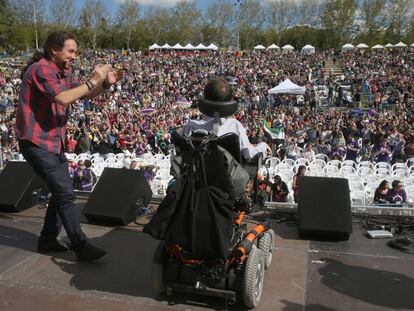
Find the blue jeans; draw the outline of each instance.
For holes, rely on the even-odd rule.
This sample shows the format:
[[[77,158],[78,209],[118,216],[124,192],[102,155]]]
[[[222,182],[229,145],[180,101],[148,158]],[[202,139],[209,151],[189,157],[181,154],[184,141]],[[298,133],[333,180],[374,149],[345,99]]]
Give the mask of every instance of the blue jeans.
[[[29,141],[23,140],[19,142],[20,150],[26,160],[34,170],[46,183],[52,194],[46,214],[40,240],[44,240],[55,239],[59,234],[61,230],[62,224],[65,229],[75,251],[81,248],[86,242],[86,237],[81,229],[76,208],[74,204],[75,198],[73,187],[72,180],[69,174],[68,163],[63,151],[58,155],[41,148]]]

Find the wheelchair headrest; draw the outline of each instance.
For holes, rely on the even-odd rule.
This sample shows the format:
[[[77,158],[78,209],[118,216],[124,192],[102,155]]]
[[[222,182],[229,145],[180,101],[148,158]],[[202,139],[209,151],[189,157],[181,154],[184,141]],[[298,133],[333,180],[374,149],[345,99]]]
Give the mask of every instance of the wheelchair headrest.
[[[217,101],[213,101],[205,99],[200,99],[198,105],[200,111],[204,114],[211,117],[214,117],[216,112],[218,113],[220,118],[222,118],[227,117],[232,115],[237,111],[238,107],[238,105],[236,101],[225,101],[221,102]]]

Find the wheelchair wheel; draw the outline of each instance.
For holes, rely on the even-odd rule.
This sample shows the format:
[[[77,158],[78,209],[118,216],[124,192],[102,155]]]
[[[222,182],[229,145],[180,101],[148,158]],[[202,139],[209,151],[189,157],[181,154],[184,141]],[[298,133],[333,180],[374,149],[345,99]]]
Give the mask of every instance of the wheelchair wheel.
[[[247,308],[253,308],[257,307],[260,302],[263,287],[264,277],[264,262],[263,258],[262,251],[258,249],[254,246],[251,251],[248,257],[245,269],[243,281],[243,290],[242,294],[244,303]]]
[[[167,259],[167,254],[165,250],[165,241],[161,241],[158,246],[154,254],[151,272],[151,278],[152,286],[155,291],[160,294],[162,294],[166,293],[166,285],[164,281],[164,264],[166,263]]]
[[[271,229],[265,232],[264,232],[262,236],[258,239],[258,249],[260,249],[263,253],[265,265],[265,269],[267,269],[270,267],[272,260],[272,255],[274,239],[274,231]]]

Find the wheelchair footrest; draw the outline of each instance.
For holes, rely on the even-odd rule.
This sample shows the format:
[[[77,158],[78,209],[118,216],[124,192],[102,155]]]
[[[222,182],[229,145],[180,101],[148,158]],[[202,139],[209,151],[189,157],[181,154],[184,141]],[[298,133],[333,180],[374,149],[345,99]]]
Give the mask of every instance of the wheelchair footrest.
[[[167,287],[167,292],[173,293],[174,291],[187,293],[205,296],[207,296],[225,298],[230,300],[234,302],[236,299],[236,293],[235,291],[219,289],[212,288],[204,286],[195,286],[183,285],[175,283],[170,283]]]

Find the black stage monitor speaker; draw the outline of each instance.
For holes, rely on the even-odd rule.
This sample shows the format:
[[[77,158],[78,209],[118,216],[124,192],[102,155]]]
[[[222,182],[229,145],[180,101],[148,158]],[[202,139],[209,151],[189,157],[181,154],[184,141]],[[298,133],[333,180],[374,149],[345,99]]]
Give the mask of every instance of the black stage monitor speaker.
[[[142,172],[137,170],[132,170],[112,168],[105,168],[86,205],[83,212],[88,221],[113,225],[125,225],[129,223],[134,219],[138,205],[148,206],[150,200],[152,196],[152,191]]]
[[[352,225],[351,206],[349,186],[347,179],[339,178],[311,177],[304,176],[299,178],[298,184],[299,188],[298,218],[299,233],[301,237],[314,237],[319,239],[338,240],[347,240],[352,232]]]
[[[35,173],[28,163],[19,161],[10,161],[0,174],[0,211],[9,212],[19,212],[40,203],[40,196],[48,193],[47,187],[43,180]]]

